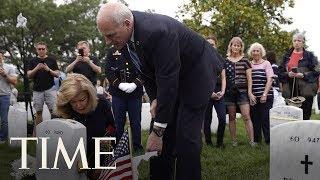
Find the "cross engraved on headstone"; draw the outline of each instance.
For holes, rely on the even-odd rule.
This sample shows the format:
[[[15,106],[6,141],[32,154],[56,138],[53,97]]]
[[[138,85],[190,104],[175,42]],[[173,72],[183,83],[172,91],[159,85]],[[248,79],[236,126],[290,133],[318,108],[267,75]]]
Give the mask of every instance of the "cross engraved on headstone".
[[[284,123],[280,125],[277,125],[271,128],[270,135],[270,180],[319,180],[320,174],[320,163],[316,162],[320,159],[320,134],[319,136],[320,128],[320,120],[302,120],[300,121],[295,121]]]
[[[305,174],[308,174],[308,165],[313,165],[313,162],[309,161],[308,159],[308,155],[305,155],[305,160],[300,162],[302,163],[300,164],[304,164],[305,166]]]

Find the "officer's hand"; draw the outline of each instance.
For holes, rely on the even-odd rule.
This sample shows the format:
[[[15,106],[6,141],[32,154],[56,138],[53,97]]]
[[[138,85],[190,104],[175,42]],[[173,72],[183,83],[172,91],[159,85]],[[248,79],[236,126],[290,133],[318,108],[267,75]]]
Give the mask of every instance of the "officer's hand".
[[[124,92],[129,93],[130,93],[134,91],[137,87],[138,86],[134,83],[129,83],[129,85],[128,89]]]
[[[160,154],[161,154],[163,144],[162,137],[159,137],[153,132],[152,131],[147,140],[146,150],[149,152],[157,151],[159,155]]]
[[[120,83],[118,87],[120,90],[121,88],[121,90],[126,92],[128,89],[130,85],[128,84],[130,83]]]

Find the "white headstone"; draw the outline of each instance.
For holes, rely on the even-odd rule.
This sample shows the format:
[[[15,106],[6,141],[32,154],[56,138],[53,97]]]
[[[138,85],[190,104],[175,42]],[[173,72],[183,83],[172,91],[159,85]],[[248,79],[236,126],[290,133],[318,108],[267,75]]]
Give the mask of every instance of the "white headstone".
[[[71,120],[59,119],[54,119],[52,120],[44,121],[37,126],[37,137],[49,137],[47,144],[47,160],[48,168],[52,168],[54,165],[58,141],[58,139],[60,136],[70,159],[72,159],[79,142],[80,138],[84,138],[83,139],[86,151],[86,129],[84,125],[76,121]],[[56,180],[64,179],[73,180],[85,180],[87,176],[83,173],[78,173],[77,163],[80,159],[80,153],[78,153],[74,162],[71,169],[68,168],[64,159],[60,152],[59,159],[57,164],[58,170],[52,169],[47,170],[39,169],[41,166],[41,152],[42,154],[41,145],[41,141],[39,141],[37,145],[36,155],[37,162],[37,166],[36,175],[37,179]]]
[[[27,137],[27,113],[25,109],[19,108],[19,106],[15,105],[9,107],[8,120],[8,136],[9,140],[11,137]],[[21,142],[19,141],[12,141],[10,144],[10,146],[14,146],[16,147],[21,145]]]
[[[141,121],[141,129],[144,130],[149,130],[150,126],[151,118],[150,107],[150,103],[142,103]]]
[[[210,126],[211,132],[213,133],[217,133],[218,125],[219,123],[216,110],[215,109],[213,105],[212,110],[212,122]]]
[[[47,106],[45,105],[47,104],[44,104],[43,111],[42,115],[43,121],[48,120],[52,119],[51,118],[51,116]],[[18,101],[17,106],[19,106],[19,108],[24,109],[25,109],[25,102],[19,102]],[[30,107],[28,104],[28,120],[32,120],[32,116]],[[34,115],[36,112],[36,111],[33,106],[33,102],[32,104],[32,108]]]
[[[320,112],[318,108],[318,103],[317,96],[315,96],[313,102],[312,110],[313,108],[315,110],[315,114],[320,114]]]
[[[277,91],[278,90],[273,89],[274,95],[273,107],[281,106],[285,106],[286,105],[285,100],[285,98],[283,98],[282,94]]]
[[[219,121],[217,115],[217,113],[214,106],[212,108],[212,122],[210,126],[212,134],[213,133],[217,133],[218,125],[219,125]],[[226,123],[227,125],[229,121],[229,117],[227,113],[226,115]],[[236,115],[236,118],[240,118],[241,116],[240,112],[239,114],[238,112]]]
[[[212,122],[210,126],[212,134],[213,133],[217,133],[218,125],[219,125],[219,121],[217,115],[217,113],[213,105],[212,110]],[[226,124],[230,123],[229,122],[229,116],[230,115],[226,114]],[[241,114],[240,113],[236,113],[236,118],[240,118],[241,116]]]
[[[270,180],[315,180],[319,179],[320,175],[320,134],[319,136],[320,128],[320,121],[304,120],[306,121],[298,121],[285,123],[274,127],[271,130],[270,153]]]
[[[141,121],[141,129],[144,130],[149,130],[150,126],[151,119],[150,108],[150,103],[144,103],[142,104]],[[218,121],[217,114],[214,107],[213,106],[212,115],[211,131],[216,134],[218,126]],[[238,113],[236,115],[237,118],[240,118],[242,114]],[[228,115],[226,115],[226,122],[228,125]]]
[[[273,126],[287,122],[299,120],[303,120],[303,110],[297,107],[291,106],[278,106],[270,109],[270,126],[273,127]]]

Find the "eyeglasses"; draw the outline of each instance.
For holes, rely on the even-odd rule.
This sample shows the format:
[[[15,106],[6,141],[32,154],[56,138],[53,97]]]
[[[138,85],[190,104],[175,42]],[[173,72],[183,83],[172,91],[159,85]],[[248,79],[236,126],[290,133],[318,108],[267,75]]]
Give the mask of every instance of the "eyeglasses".
[[[45,48],[37,48],[37,50],[45,50]]]

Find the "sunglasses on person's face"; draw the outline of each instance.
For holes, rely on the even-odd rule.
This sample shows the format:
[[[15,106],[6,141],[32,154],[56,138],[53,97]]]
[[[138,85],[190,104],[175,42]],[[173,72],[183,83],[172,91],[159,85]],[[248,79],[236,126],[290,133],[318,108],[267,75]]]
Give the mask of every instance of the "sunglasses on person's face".
[[[45,50],[45,48],[37,48],[37,50]]]

